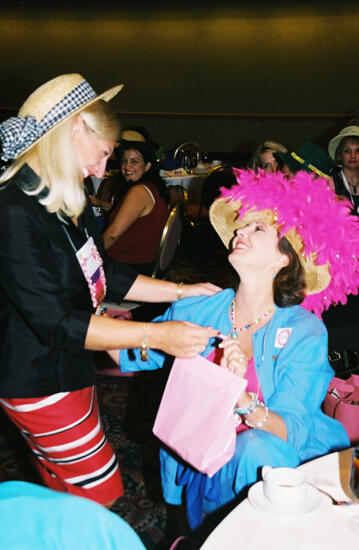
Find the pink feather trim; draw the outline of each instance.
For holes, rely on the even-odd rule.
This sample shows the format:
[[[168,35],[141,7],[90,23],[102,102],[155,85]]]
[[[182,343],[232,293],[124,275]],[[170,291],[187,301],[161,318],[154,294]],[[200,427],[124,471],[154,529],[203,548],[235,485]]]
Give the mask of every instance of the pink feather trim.
[[[316,263],[320,265],[329,262],[331,281],[325,290],[316,294],[307,296],[302,304],[303,307],[314,312],[319,317],[333,303],[346,303],[348,294],[357,294],[359,285],[359,221],[356,215],[350,215],[352,207],[349,201],[338,198],[334,191],[328,187],[327,180],[302,171],[290,180],[285,179],[281,173],[268,174],[262,171],[242,170],[234,169],[238,184],[229,189],[221,187],[221,197],[229,197],[233,200],[241,200],[243,205],[239,212],[239,220],[253,207],[257,210],[271,209],[276,211],[278,218],[278,225],[281,225],[280,233],[283,237],[289,229],[296,228],[303,241],[305,254],[317,253]]]

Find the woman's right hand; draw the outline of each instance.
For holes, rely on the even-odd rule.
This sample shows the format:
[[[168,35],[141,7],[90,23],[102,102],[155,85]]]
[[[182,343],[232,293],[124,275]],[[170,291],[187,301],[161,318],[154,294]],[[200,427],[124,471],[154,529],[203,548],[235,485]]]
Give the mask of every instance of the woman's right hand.
[[[189,358],[194,357],[204,351],[208,343],[210,337],[216,337],[218,334],[218,330],[208,327],[203,327],[187,321],[167,321],[169,322],[153,323],[148,324],[149,343],[149,347],[161,350],[171,355],[182,358]]]
[[[219,347],[223,349],[223,355],[221,359],[221,366],[242,377],[244,377],[248,364],[248,360],[246,356],[242,350],[239,343],[237,339],[227,338],[220,343]]]

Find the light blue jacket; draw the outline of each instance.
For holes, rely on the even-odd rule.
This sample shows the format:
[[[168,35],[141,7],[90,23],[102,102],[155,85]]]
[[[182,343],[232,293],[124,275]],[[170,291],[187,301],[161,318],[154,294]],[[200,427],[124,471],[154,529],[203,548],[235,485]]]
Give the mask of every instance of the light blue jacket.
[[[350,443],[345,430],[340,423],[324,414],[321,408],[333,371],[328,361],[327,331],[323,323],[315,316],[298,305],[286,308],[277,308],[271,321],[257,331],[253,336],[253,349],[255,366],[263,394],[264,401],[270,410],[280,415],[286,423],[288,438],[288,442],[295,450],[300,462],[325,454],[333,450],[348,447]],[[175,302],[163,315],[154,321],[183,320],[190,321],[203,326],[211,326],[224,334],[230,334],[229,306],[234,294],[233,289],[226,289],[210,297],[192,297]],[[123,372],[155,369],[163,367],[166,356],[162,352],[149,350],[149,362],[142,362],[139,357],[139,350],[120,350],[120,367]],[[216,342],[212,338],[203,355],[208,356]],[[284,334],[290,334],[287,342],[283,345]]]
[[[0,549],[6,550],[146,550],[136,532],[123,519],[99,504],[88,499],[64,493],[30,483],[19,481],[7,481],[0,484]]]

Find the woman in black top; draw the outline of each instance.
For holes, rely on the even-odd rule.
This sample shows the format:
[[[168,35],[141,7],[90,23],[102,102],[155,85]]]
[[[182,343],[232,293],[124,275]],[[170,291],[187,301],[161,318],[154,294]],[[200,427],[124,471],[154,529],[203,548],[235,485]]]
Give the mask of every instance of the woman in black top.
[[[82,76],[71,74],[58,77],[46,83],[29,96],[17,115],[0,125],[3,161],[13,161],[0,178],[0,253],[1,261],[0,284],[0,402],[7,413],[20,428],[32,450],[44,482],[51,487],[88,497],[108,506],[124,491],[116,460],[103,433],[98,415],[91,350],[102,350],[121,347],[140,347],[145,361],[148,347],[161,349],[173,355],[192,356],[203,350],[215,330],[186,323],[148,324],[114,320],[103,315],[102,300],[120,301],[124,298],[143,301],[172,301],[186,295],[214,293],[218,288],[207,284],[184,286],[139,276],[130,269],[106,257],[91,207],[84,192],[83,179],[89,175],[102,176],[118,135],[118,121],[106,103],[122,89],[117,86],[98,96]]]

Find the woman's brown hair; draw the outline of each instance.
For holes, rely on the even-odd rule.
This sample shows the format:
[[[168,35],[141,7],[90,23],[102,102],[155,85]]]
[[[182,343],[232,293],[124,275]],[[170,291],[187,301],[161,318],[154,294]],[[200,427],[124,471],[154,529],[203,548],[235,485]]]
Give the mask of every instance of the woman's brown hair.
[[[289,261],[288,265],[282,268],[277,274],[273,282],[273,292],[275,304],[280,307],[287,307],[301,304],[305,297],[305,281],[304,270],[297,254],[289,242],[285,237],[282,237],[278,243],[279,250],[288,257]]]

